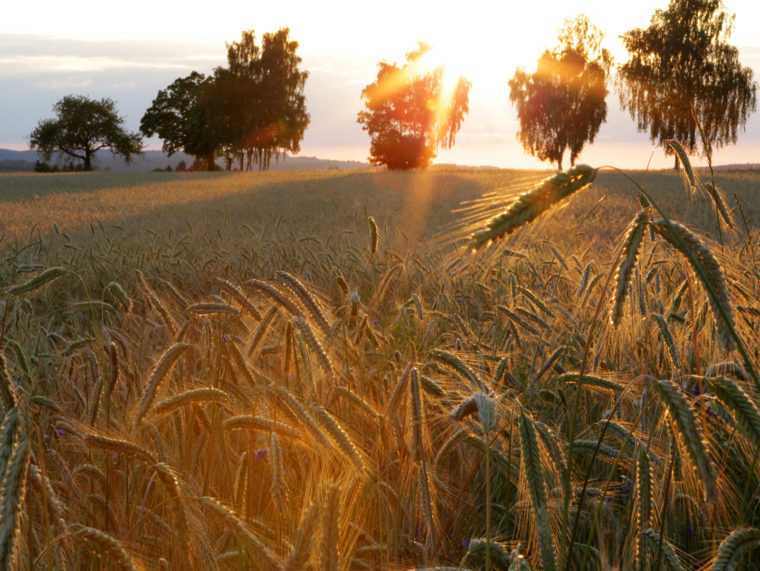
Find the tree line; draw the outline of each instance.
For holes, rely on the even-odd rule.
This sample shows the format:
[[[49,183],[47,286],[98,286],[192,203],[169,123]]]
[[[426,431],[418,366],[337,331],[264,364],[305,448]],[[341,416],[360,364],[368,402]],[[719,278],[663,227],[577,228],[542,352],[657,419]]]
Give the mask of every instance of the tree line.
[[[195,157],[194,168],[213,169],[221,156],[227,169],[267,169],[283,152],[297,153],[310,119],[304,93],[308,72],[300,69],[301,59],[286,27],[273,34],[265,34],[258,46],[253,30],[242,32],[241,40],[227,45],[227,64],[206,75],[195,71],[160,90],[140,121],[140,133],[128,133],[111,99],[93,100],[83,96],[66,96],[53,106],[58,118],[40,121],[30,136],[30,144],[48,160],[54,152],[82,161],[84,170],[91,170],[93,154],[105,147],[128,160],[140,153],[142,136],[158,135],[168,155],[181,150]],[[622,36],[629,59],[617,67],[616,86],[622,108],[628,111],[640,131],[648,132],[654,144],[677,138],[691,153],[701,151],[710,160],[714,149],[734,142],[756,105],[756,86],[751,68],[741,66],[736,48],[728,43],[734,17],[727,14],[721,0],[671,0],[666,10],[656,10],[647,29],[633,29]],[[558,34],[558,44],[541,55],[533,73],[518,67],[508,84],[519,122],[517,137],[527,152],[560,168],[567,153],[572,166],[586,144],[593,142],[605,120],[614,61],[602,44],[604,34],[583,15],[567,21]],[[444,89],[444,68],[421,65],[431,47],[420,42],[402,65],[379,62],[377,78],[360,93],[365,106],[356,119],[370,137],[370,163],[393,169],[427,168],[441,148],[451,148],[468,112],[471,82],[459,77],[452,88]]]

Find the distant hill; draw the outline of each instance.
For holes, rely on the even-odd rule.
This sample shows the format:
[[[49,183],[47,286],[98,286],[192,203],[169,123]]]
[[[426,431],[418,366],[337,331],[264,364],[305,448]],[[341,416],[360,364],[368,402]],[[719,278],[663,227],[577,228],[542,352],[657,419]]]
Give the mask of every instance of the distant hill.
[[[95,164],[95,169],[101,171],[105,170],[138,172],[151,171],[155,169],[165,169],[170,165],[173,171],[182,160],[189,167],[193,161],[192,157],[183,153],[176,153],[169,158],[163,151],[149,150],[128,165],[121,159],[114,157],[107,151],[101,151],[96,155]],[[326,169],[347,170],[358,170],[370,168],[368,162],[320,159],[315,157],[295,156],[286,155],[277,162],[272,163],[271,170],[322,170]],[[17,151],[5,149],[0,149],[0,172],[16,172],[33,171],[34,163],[40,158],[36,151]],[[49,163],[54,164],[53,159]]]

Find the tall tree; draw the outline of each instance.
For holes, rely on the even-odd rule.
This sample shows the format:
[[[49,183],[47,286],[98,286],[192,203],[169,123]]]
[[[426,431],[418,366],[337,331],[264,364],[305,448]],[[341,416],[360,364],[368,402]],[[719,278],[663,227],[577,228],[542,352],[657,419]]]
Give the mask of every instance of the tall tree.
[[[667,10],[655,11],[648,29],[633,29],[622,36],[630,59],[619,68],[621,106],[628,110],[641,131],[649,131],[651,140],[660,144],[669,139],[678,139],[691,153],[700,148],[710,158],[713,148],[736,142],[739,127],[744,127],[749,114],[756,109],[756,86],[751,69],[740,65],[737,48],[726,43],[733,28],[733,17],[726,14],[721,0],[671,0]]]
[[[603,33],[591,24],[586,16],[581,15],[574,19],[568,19],[559,34],[559,44],[552,51],[546,50],[538,60],[536,72],[530,74],[519,67],[509,82],[511,101],[516,109],[520,126],[517,136],[526,150],[543,161],[554,162],[561,171],[565,151],[569,151],[572,166],[587,142],[592,143],[606,118],[607,108],[605,100],[608,92],[607,81],[612,59],[608,51],[602,47]]]
[[[297,54],[298,43],[289,39],[289,30],[284,28],[273,34],[264,34],[261,49],[256,44],[253,30],[244,31],[240,41],[227,45],[228,67],[215,69],[213,89],[208,92],[208,105],[212,112],[213,120],[224,135],[226,150],[238,156],[242,170],[244,156],[248,158],[247,169],[256,164],[261,169],[269,168],[272,157],[277,158],[284,151],[297,153],[310,119],[306,109],[304,90],[308,72],[299,69],[302,60]]]
[[[361,94],[367,110],[359,112],[357,121],[371,136],[370,162],[375,165],[385,165],[392,170],[401,170],[427,167],[435,156],[438,149],[451,147],[469,109],[469,90],[472,83],[460,77],[451,89],[445,89],[443,80],[444,66],[426,70],[422,64],[430,46],[420,43],[417,49],[406,54],[406,63],[400,67],[395,63],[380,62],[376,81],[366,86]]]
[[[136,155],[141,154],[142,146],[140,134],[128,132],[124,126],[124,119],[117,114],[115,102],[108,98],[97,100],[84,96],[69,95],[64,97],[52,107],[58,118],[41,120],[30,135],[30,147],[39,151],[48,161],[54,152],[81,160],[85,171],[92,170],[93,157],[99,149],[107,148],[115,155],[121,155],[128,163]]]
[[[141,119],[140,130],[147,138],[156,134],[163,140],[163,150],[170,155],[179,151],[183,151],[195,157],[197,162],[205,169],[213,169],[215,154],[219,144],[219,134],[211,127],[208,119],[209,111],[204,105],[206,91],[211,87],[212,79],[198,72],[192,72],[189,76],[177,79],[164,90],[160,90],[154,100]]]

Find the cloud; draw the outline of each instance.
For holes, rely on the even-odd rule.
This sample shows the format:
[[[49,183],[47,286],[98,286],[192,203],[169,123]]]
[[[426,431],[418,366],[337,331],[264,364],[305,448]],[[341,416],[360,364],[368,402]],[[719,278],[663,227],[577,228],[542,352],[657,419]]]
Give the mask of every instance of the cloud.
[[[83,80],[78,80],[71,78],[61,78],[47,81],[40,81],[34,84],[35,88],[43,90],[51,90],[55,91],[62,90],[80,90],[92,85],[93,81],[89,79]]]
[[[190,70],[199,69],[208,70],[225,62],[225,53],[223,47],[185,42],[172,42],[164,40],[143,40],[94,42],[82,40],[63,39],[52,36],[11,35],[0,42],[0,75],[24,75],[57,72],[91,72],[109,70]]]

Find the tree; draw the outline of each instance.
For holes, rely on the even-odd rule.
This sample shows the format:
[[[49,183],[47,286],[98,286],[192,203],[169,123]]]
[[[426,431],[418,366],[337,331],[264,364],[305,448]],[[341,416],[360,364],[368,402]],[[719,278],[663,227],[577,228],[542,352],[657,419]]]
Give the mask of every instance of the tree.
[[[64,97],[52,107],[58,118],[41,120],[30,135],[30,147],[39,151],[47,161],[54,152],[81,160],[85,171],[92,171],[92,161],[95,154],[100,149],[107,148],[115,155],[121,155],[128,163],[136,155],[141,154],[142,146],[140,134],[127,132],[124,127],[124,119],[118,116],[114,101],[107,98],[96,100],[83,96],[68,95]]]
[[[745,126],[748,115],[756,109],[756,86],[751,68],[741,66],[736,48],[726,43],[733,28],[733,18],[727,15],[720,0],[671,0],[667,10],[656,10],[647,29],[633,29],[622,36],[630,59],[620,67],[620,101],[623,108],[629,111],[639,130],[649,132],[651,141],[660,144],[670,139],[676,139],[691,152],[695,152],[701,139],[701,150],[710,159],[713,148],[736,142],[738,129]]]
[[[147,137],[157,134],[163,141],[162,149],[170,156],[176,152],[183,151],[195,157],[197,162],[206,170],[213,170],[216,151],[219,146],[219,135],[209,124],[209,111],[205,103],[206,91],[210,89],[213,79],[197,72],[193,72],[188,76],[176,79],[166,90],[160,90],[141,120],[140,131]]]
[[[559,35],[559,45],[552,51],[546,50],[537,62],[536,72],[529,74],[519,67],[509,82],[511,103],[516,107],[520,127],[517,136],[526,151],[544,161],[555,162],[561,171],[564,152],[569,149],[572,166],[586,143],[592,143],[606,117],[607,80],[612,59],[608,51],[601,47],[603,33],[590,23],[586,16],[579,16],[575,19],[568,19]]]
[[[439,148],[452,148],[456,136],[468,111],[470,82],[460,77],[450,90],[444,88],[443,82],[444,68],[440,66],[431,70],[423,70],[423,59],[431,47],[420,43],[417,49],[406,54],[407,63],[400,67],[395,63],[380,62],[377,80],[363,88],[362,97],[367,110],[359,112],[357,121],[371,136],[370,162],[375,165],[385,165],[391,170],[403,170],[428,167]]]
[[[278,158],[282,151],[297,153],[310,119],[306,110],[304,90],[308,72],[299,70],[302,59],[296,54],[298,43],[289,39],[289,30],[284,28],[273,34],[264,34],[261,49],[256,44],[253,30],[242,32],[241,41],[227,44],[228,67],[215,69],[213,87],[207,94],[207,101],[215,126],[222,135],[226,154],[237,156],[242,171],[244,157],[247,157],[247,170],[255,164],[262,170],[268,169],[272,158]]]

